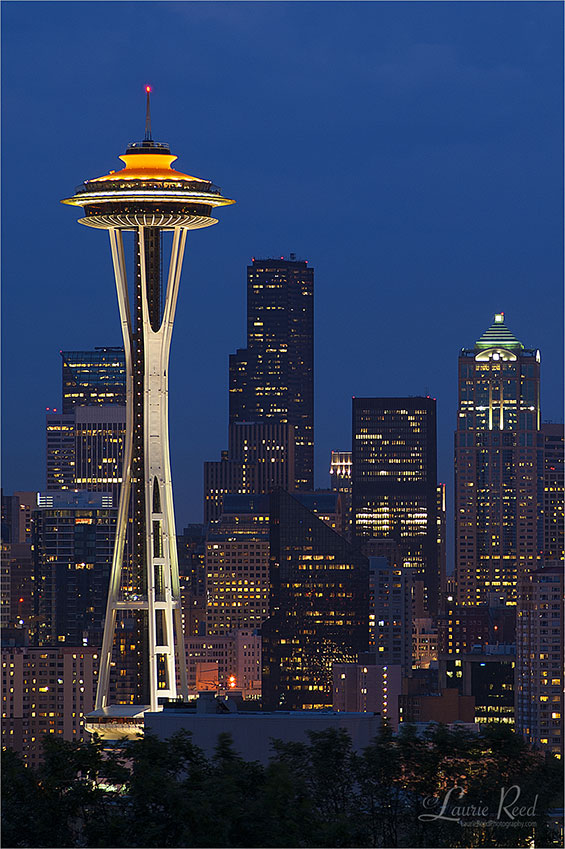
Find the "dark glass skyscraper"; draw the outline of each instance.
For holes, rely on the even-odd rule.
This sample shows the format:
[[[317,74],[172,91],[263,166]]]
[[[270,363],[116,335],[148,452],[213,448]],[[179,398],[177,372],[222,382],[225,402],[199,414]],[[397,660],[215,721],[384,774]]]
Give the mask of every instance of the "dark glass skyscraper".
[[[63,413],[71,413],[76,406],[83,406],[115,404],[126,405],[126,370],[124,349],[120,347],[97,347],[92,351],[61,351],[62,363],[62,391]]]
[[[309,267],[306,261],[296,260],[291,253],[291,258],[256,260],[247,269],[247,347],[230,356],[230,422],[258,422],[289,423],[295,427],[295,489],[313,490],[314,401],[313,364],[313,297],[314,269]]]
[[[270,593],[269,617],[262,627],[263,651],[263,667],[262,688],[263,704],[266,709],[297,709],[332,707],[332,667],[334,663],[357,662],[358,654],[368,650],[368,561],[353,546],[300,503],[300,494],[292,495],[280,490],[270,494]]]
[[[438,509],[436,423],[436,400],[428,397],[406,397],[402,398],[353,398],[352,492],[353,534],[359,540],[390,538],[399,545],[402,565],[424,580],[427,605],[430,614],[437,611],[440,581],[441,553],[438,537],[437,513]]]
[[[101,644],[117,512],[110,492],[47,492],[39,494],[39,504],[34,513],[34,544],[36,559],[36,573],[35,577],[37,618],[35,639],[38,645],[57,645],[63,643],[74,646],[90,644],[98,648]]]

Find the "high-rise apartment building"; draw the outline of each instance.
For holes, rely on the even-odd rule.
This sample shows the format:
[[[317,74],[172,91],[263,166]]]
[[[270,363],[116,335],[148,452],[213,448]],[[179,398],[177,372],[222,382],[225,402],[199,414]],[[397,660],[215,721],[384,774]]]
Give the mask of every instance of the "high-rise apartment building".
[[[334,663],[356,662],[359,654],[368,648],[368,562],[348,541],[330,528],[299,501],[299,494],[291,495],[279,490],[270,495],[270,604],[269,617],[262,627],[263,661],[262,690],[263,705],[267,709],[300,709],[332,707],[332,668]]]
[[[415,609],[414,572],[383,557],[369,557],[369,641],[370,651],[374,653],[379,664],[400,666],[404,675],[409,675],[412,669],[413,647],[413,622]]]
[[[91,351],[61,351],[62,363],[62,393],[63,413],[69,413],[78,406],[91,406],[115,404],[124,406],[126,398],[126,370],[124,349],[120,347],[98,347]]]
[[[247,347],[230,356],[230,422],[269,422],[294,425],[295,434],[295,489],[313,490],[314,402],[313,289],[315,272],[305,261],[297,260],[292,253],[289,258],[254,260],[247,270]]]
[[[45,648],[15,646],[2,648],[2,745],[19,753],[27,766],[35,767],[41,762],[43,754],[42,741],[45,735],[52,735],[56,738],[72,741],[85,739],[84,716],[93,708],[96,688],[98,654],[96,648],[80,646],[61,646]]]
[[[427,610],[432,614],[437,611],[440,585],[440,547],[438,543],[438,514],[436,423],[436,401],[428,397],[407,397],[403,398],[353,398],[352,509],[353,534],[358,541],[372,538],[392,538],[399,545],[403,567],[412,569],[424,580]]]
[[[498,313],[491,326],[478,340],[473,348],[462,350],[459,359],[459,404],[455,445],[455,529],[457,596],[459,604],[474,605],[487,601],[489,593],[502,593],[508,602],[515,604],[519,579],[537,565],[539,555],[538,508],[539,503],[538,436],[540,425],[540,351],[525,348],[506,326],[503,313]]]
[[[218,462],[204,462],[204,522],[217,521],[222,513],[223,499],[225,494],[267,494],[270,490],[280,487],[288,491],[293,491],[295,483],[295,434],[293,425],[269,422],[254,423],[250,422],[233,422],[229,427],[229,447]]]
[[[562,758],[564,754],[563,715],[563,646],[564,642],[563,617],[564,578],[562,564],[549,564],[543,568],[532,571],[523,577],[520,584],[517,608],[516,645],[516,729],[532,745]]]

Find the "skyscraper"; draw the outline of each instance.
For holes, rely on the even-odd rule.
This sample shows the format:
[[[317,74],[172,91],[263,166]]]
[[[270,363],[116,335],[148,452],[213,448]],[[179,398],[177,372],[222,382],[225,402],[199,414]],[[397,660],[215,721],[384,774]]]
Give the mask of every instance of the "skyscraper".
[[[523,735],[530,744],[560,757],[564,757],[563,716],[563,645],[564,641],[563,618],[563,603],[564,581],[562,564],[550,564],[525,575],[520,582],[517,607],[516,646],[516,730]]]
[[[537,436],[540,425],[540,354],[536,349],[526,349],[506,326],[503,312],[495,315],[494,322],[470,349],[463,349],[459,357],[459,404],[455,445],[455,531],[457,598],[459,604],[474,605],[487,601],[489,593],[503,594],[507,601],[515,603],[519,578],[537,565],[540,545],[538,526],[538,457]]]
[[[540,437],[543,445],[542,500],[540,517],[543,524],[542,535],[542,557],[544,561],[559,561],[563,563],[565,552],[564,477],[564,454],[565,444],[563,423],[542,423]]]
[[[260,422],[287,423],[295,427],[295,489],[311,490],[314,486],[313,461],[314,432],[313,331],[313,296],[314,270],[305,261],[297,260],[292,253],[289,258],[255,260],[247,269],[247,347],[230,356],[230,422]]]
[[[440,553],[437,518],[438,507],[436,425],[436,401],[428,397],[406,397],[402,398],[353,398],[352,503],[353,534],[358,541],[372,538],[392,538],[399,546],[402,564],[424,580],[427,610],[431,613],[437,612],[440,583]]]
[[[269,617],[262,627],[263,655],[262,697],[265,709],[296,709],[332,707],[332,667],[334,663],[356,662],[359,654],[368,649],[368,566],[366,558],[341,536],[330,528],[301,503],[299,493],[294,496],[279,490],[270,495],[270,594]]]
[[[66,490],[75,488],[75,415],[74,411],[65,414],[49,411],[46,415],[46,490]]]
[[[126,434],[126,408],[121,404],[76,406],[69,414],[47,413],[47,460],[46,477],[48,490],[82,490],[111,492],[117,505],[122,481],[123,450]]]
[[[39,494],[39,503],[34,515],[35,578],[37,617],[35,644],[44,646],[65,644],[73,646],[90,645],[99,648],[101,644],[117,512],[110,493],[70,492],[48,492]]]
[[[63,413],[68,413],[78,406],[106,405],[111,404],[125,405],[126,395],[126,370],[124,349],[120,347],[98,347],[91,351],[61,351],[62,363],[62,395]]]
[[[256,423],[234,422],[229,426],[229,448],[220,461],[204,462],[204,522],[217,521],[221,515],[224,495],[233,494],[264,494],[277,487],[281,487],[288,491],[293,491],[295,482],[295,434],[293,425],[268,422]]]
[[[401,666],[403,675],[410,675],[412,667],[412,634],[415,609],[414,590],[414,571],[390,561],[385,557],[369,557],[369,639],[370,651],[374,653],[379,664]]]

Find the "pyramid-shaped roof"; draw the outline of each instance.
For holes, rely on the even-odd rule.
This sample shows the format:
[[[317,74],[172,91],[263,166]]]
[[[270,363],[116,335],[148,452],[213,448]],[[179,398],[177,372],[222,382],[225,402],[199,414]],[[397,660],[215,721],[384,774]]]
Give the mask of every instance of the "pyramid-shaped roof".
[[[482,349],[493,348],[498,347],[508,349],[523,349],[524,345],[518,340],[506,326],[504,322],[504,313],[500,313],[494,315],[494,322],[483,335],[479,338],[475,344],[475,348]]]

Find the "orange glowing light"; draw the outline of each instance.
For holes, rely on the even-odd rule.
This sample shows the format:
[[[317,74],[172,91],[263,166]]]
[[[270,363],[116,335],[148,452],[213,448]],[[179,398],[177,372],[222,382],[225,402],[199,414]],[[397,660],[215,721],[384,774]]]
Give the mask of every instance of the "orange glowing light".
[[[96,178],[96,182],[130,179],[141,180],[185,180],[204,183],[208,181],[171,169],[171,164],[179,157],[169,154],[151,153],[143,154],[125,154],[119,157],[125,164],[125,168],[117,172],[113,171],[106,175]]]
[[[149,93],[150,93],[152,89],[151,90],[151,86],[147,85],[145,88],[146,92]]]

